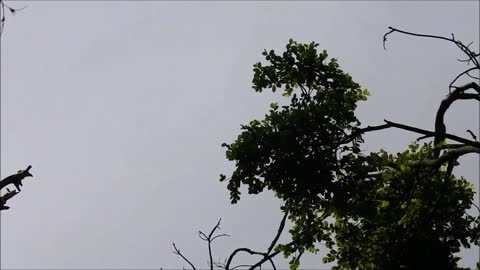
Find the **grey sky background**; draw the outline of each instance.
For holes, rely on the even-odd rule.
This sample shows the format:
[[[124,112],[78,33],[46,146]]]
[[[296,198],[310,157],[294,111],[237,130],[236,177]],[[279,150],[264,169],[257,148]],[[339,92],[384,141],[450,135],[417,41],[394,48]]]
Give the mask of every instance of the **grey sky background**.
[[[233,142],[240,130],[240,124],[263,116],[268,110],[268,104],[282,98],[269,93],[258,94],[251,89],[252,65],[261,59],[263,49],[283,50],[289,38],[302,42],[316,41],[359,83],[370,90],[372,97],[360,105],[358,116],[364,125],[380,124],[385,119],[431,129],[437,107],[448,91],[448,83],[466,67],[455,60],[463,55],[453,44],[395,34],[389,37],[386,52],[382,46],[382,36],[390,26],[416,32],[448,36],[452,33],[467,44],[472,41],[479,45],[479,2],[175,2],[96,1],[74,2],[8,2],[14,7],[30,6],[13,17],[8,16],[1,42],[1,178],[5,177],[31,164],[34,178],[25,180],[21,194],[10,201],[11,210],[1,212],[1,269],[74,268],[181,268],[188,265],[171,252],[173,240],[189,259],[202,269],[207,267],[207,244],[197,238],[197,230],[209,231],[222,217],[222,232],[233,236],[214,242],[214,259],[225,258],[238,246],[265,251],[275,234],[282,215],[279,209],[281,203],[268,192],[255,196],[243,195],[238,205],[230,205],[226,184],[218,181],[218,174],[231,172],[233,165],[227,161],[220,143]],[[479,107],[474,102],[458,102],[447,114],[447,132],[467,137],[466,129],[479,130]],[[367,136],[366,151],[374,151],[382,148],[394,152],[400,151],[419,136],[398,130],[386,130]],[[461,158],[462,166],[455,172],[470,180],[478,191],[479,173],[479,156]],[[310,269],[322,267],[319,255],[305,254],[301,267]],[[473,266],[479,259],[478,247],[463,252],[465,266]],[[277,267],[287,268],[286,260],[276,257]],[[251,257],[240,256],[237,263],[253,262]]]

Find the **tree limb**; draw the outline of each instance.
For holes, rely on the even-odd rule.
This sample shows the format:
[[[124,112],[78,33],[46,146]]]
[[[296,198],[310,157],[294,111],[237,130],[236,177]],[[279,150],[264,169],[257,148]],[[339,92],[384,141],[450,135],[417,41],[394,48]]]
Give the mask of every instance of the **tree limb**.
[[[267,252],[259,252],[246,248],[239,248],[233,251],[229,257],[225,266],[225,270],[234,270],[230,266],[234,257],[240,252],[245,252],[251,255],[259,255],[264,257],[260,261],[250,267],[250,269],[254,269],[259,266],[260,266],[267,261],[271,261],[270,262],[274,270],[276,268],[272,258],[280,253],[280,252],[271,253],[277,243],[280,236],[284,229],[287,217],[288,217],[288,211],[285,211],[284,215],[281,221],[276,235],[267,250]],[[291,241],[287,246],[291,245],[295,242]]]
[[[451,160],[455,160],[459,157],[466,154],[473,153],[479,153],[480,155],[480,147],[476,147],[468,145],[466,146],[461,147],[454,149],[452,149],[448,151],[441,156],[437,158],[433,159],[428,159],[420,160],[412,162],[411,166],[422,166],[438,168],[439,167],[446,162],[450,161]]]
[[[191,266],[193,270],[196,270],[196,267],[184,256],[176,246],[175,243],[172,243],[172,244],[174,248],[174,249],[173,253],[180,256],[182,258]]]
[[[444,117],[451,104],[457,100],[462,99],[475,99],[480,101],[480,86],[474,82],[458,87],[445,98],[441,102],[436,114],[435,123],[435,128],[434,145],[438,145],[438,144],[446,139],[446,126],[444,122]],[[475,94],[465,93],[464,92],[470,89],[475,89],[479,94]],[[440,154],[440,151],[438,149],[434,151],[434,154],[437,158]]]
[[[211,244],[214,240],[220,237],[226,236],[230,236],[226,234],[222,234],[214,236],[213,237],[214,232],[218,229],[220,229],[219,225],[220,227],[221,217],[214,228],[213,228],[208,236],[201,231],[199,231],[199,237],[203,240],[208,242],[209,260],[209,265],[211,270],[213,270],[214,265],[212,253]]]
[[[398,32],[404,34],[419,37],[424,37],[428,38],[439,39],[451,42],[453,43],[459,48],[466,54],[470,61],[472,61],[477,68],[480,68],[480,66],[479,61],[475,58],[478,57],[478,53],[474,53],[476,52],[469,50],[469,46],[465,46],[461,41],[455,39],[454,35],[452,33],[452,38],[448,38],[440,36],[432,35],[421,34],[410,32],[409,32],[391,27],[387,28],[391,30],[385,34],[383,38],[383,44],[385,51],[386,49],[385,44],[387,40],[387,36],[394,32]]]
[[[19,192],[15,190],[11,191],[7,188],[7,193],[2,196],[0,196],[0,211],[3,210],[7,210],[11,207],[6,206],[7,201],[19,193]]]
[[[384,120],[386,124],[375,126],[369,126],[365,128],[361,128],[356,130],[350,134],[347,138],[339,143],[339,145],[351,142],[354,139],[358,136],[365,133],[373,131],[381,130],[394,127],[395,128],[401,129],[425,135],[421,138],[433,137],[438,133],[418,128],[407,125],[401,124],[386,120]],[[463,144],[468,145],[475,147],[480,147],[480,142],[474,141],[469,140],[452,134],[444,133],[445,138],[451,139],[451,140],[463,143]]]
[[[285,211],[284,215],[282,219],[276,235],[269,248],[268,248],[266,253],[268,254],[272,251],[276,244],[280,236],[283,231],[284,227],[285,227],[286,219],[288,216],[288,211]]]
[[[24,170],[20,170],[15,174],[11,175],[0,181],[0,190],[10,184],[14,184],[18,191],[20,191],[19,185],[20,186],[22,186],[22,182],[21,182],[25,177],[29,177],[34,176],[28,171],[33,167],[30,165]]]

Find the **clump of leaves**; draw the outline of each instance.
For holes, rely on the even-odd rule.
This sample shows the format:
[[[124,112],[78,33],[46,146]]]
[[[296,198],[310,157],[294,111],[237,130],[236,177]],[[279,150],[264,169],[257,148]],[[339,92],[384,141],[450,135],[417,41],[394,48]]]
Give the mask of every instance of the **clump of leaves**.
[[[472,206],[474,193],[473,187],[466,179],[448,175],[444,169],[439,170],[417,165],[415,161],[427,159],[433,157],[433,148],[431,143],[421,146],[413,142],[410,149],[396,155],[391,155],[384,151],[370,154],[371,163],[383,170],[371,172],[371,178],[357,179],[341,178],[349,192],[345,207],[339,209],[335,224],[332,229],[337,247],[324,258],[325,262],[338,261],[337,269],[412,269],[456,269],[459,258],[453,255],[460,251],[461,246],[469,248],[471,243],[479,244],[479,220],[466,212]]]
[[[317,208],[321,200],[330,198],[328,191],[333,182],[338,145],[348,137],[347,132],[357,127],[360,123],[354,114],[357,100],[366,100],[369,91],[364,90],[339,68],[337,61],[333,58],[327,61],[327,51],[317,52],[317,43],[301,44],[290,40],[282,57],[273,51],[263,53],[268,64],[258,63],[254,65],[253,87],[258,93],[268,89],[274,92],[281,89],[283,95],[291,99],[290,105],[280,107],[272,103],[270,112],[261,120],[254,120],[242,127],[243,131],[233,144],[223,144],[227,149],[226,155],[229,160],[236,162],[236,169],[228,180],[232,203],[236,203],[240,198],[240,184],[247,185],[249,193],[257,194],[266,188],[273,191],[281,198],[289,201],[291,205],[304,204]],[[351,149],[359,151],[357,142]],[[226,180],[223,175],[220,180]]]

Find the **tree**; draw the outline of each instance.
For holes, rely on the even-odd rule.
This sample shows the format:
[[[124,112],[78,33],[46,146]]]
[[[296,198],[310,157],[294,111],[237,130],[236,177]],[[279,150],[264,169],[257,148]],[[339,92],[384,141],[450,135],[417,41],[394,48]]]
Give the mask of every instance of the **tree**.
[[[236,204],[241,196],[240,187],[245,186],[250,194],[258,194],[268,188],[285,203],[281,209],[294,225],[290,231],[292,243],[277,245],[274,250],[288,256],[295,254],[290,262],[291,268],[297,268],[304,251],[317,252],[316,243],[324,243],[328,252],[323,262],[336,262],[336,269],[460,269],[457,264],[460,248],[480,244],[480,218],[466,211],[474,207],[480,211],[473,201],[474,188],[465,178],[452,175],[459,158],[465,154],[480,154],[480,144],[472,131],[468,130],[473,140],[446,133],[444,116],[450,105],[459,100],[480,101],[480,87],[473,73],[480,71],[479,54],[455,38],[413,33],[390,27],[390,31],[384,37],[384,47],[388,36],[394,33],[442,40],[453,43],[465,54],[466,59],[460,60],[473,66],[456,76],[449,86],[449,93],[437,109],[433,131],[386,120],[383,125],[362,127],[355,114],[357,102],[366,101],[369,93],[344,72],[334,58],[328,59],[327,51],[317,52],[317,43],[303,44],[290,40],[281,56],[272,50],[263,52],[267,64],[258,63],[254,65],[253,87],[255,91],[281,91],[291,101],[285,107],[273,102],[264,119],[252,121],[242,127],[242,132],[232,144],[224,143],[227,158],[235,163],[235,168],[229,177],[221,175],[220,180],[228,183],[227,187],[230,192],[231,203]],[[384,151],[365,153],[360,149],[366,132],[376,132],[389,128],[402,129],[422,135],[417,141],[432,139],[422,144],[413,141],[402,153],[392,154]],[[462,76],[476,80],[460,86],[455,84]]]

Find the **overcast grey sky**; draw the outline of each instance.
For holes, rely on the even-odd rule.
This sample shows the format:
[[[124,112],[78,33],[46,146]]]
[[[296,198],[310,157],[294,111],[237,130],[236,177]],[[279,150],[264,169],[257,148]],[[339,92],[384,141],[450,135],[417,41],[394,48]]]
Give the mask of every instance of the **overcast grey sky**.
[[[221,232],[233,235],[214,244],[214,259],[224,258],[237,246],[265,251],[273,237],[281,218],[280,203],[271,193],[243,197],[237,205],[230,205],[226,184],[218,182],[218,175],[233,170],[219,144],[232,141],[239,132],[240,124],[263,116],[268,110],[268,104],[279,97],[267,93],[259,94],[251,90],[252,65],[261,59],[262,49],[283,50],[289,38],[302,42],[317,41],[359,83],[370,90],[372,97],[360,105],[358,116],[364,125],[380,124],[385,119],[431,129],[437,107],[448,91],[448,83],[466,66],[456,61],[461,55],[456,47],[449,43],[394,34],[389,39],[386,52],[382,47],[382,37],[389,25],[411,31],[449,36],[451,32],[466,43],[479,40],[479,2],[249,2],[182,2],[88,1],[8,2],[14,7],[30,6],[13,17],[8,16],[1,42],[1,178],[5,177],[31,164],[34,178],[26,180],[21,194],[10,201],[11,210],[1,212],[1,268],[181,268],[187,265],[172,252],[172,241],[199,267],[207,268],[207,245],[197,238],[197,230],[209,231],[219,218],[223,218]],[[479,104],[465,102],[453,105],[447,116],[447,131],[466,137],[465,129],[478,130]],[[418,136],[398,130],[387,130],[368,136],[367,152],[383,148],[394,152],[399,151]],[[461,158],[462,165],[456,173],[470,179],[477,189],[479,180],[478,156]],[[321,256],[307,255],[303,257],[302,268],[319,268]],[[478,259],[478,247],[463,252],[465,265],[472,266]],[[277,258],[278,267],[287,268],[286,260]],[[250,257],[239,257],[238,262],[251,263]]]

